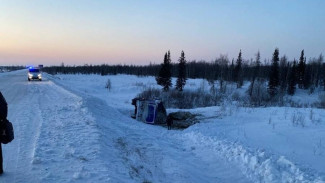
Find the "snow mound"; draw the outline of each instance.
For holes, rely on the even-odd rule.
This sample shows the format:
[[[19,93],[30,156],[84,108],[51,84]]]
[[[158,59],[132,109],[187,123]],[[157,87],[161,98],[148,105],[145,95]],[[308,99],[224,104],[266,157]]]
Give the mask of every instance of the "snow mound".
[[[189,132],[182,135],[182,137],[187,145],[193,149],[193,145],[197,149],[202,149],[222,158],[226,158],[230,162],[234,163],[239,166],[244,174],[255,182],[265,182],[269,183],[282,182],[287,182],[291,183],[296,182],[315,182],[319,183],[324,182],[321,177],[314,175],[310,175],[301,170],[293,163],[287,159],[283,156],[268,155],[264,150],[260,150],[252,151],[239,144],[238,142],[231,142],[223,140],[220,140],[214,137],[207,137],[198,132]],[[200,151],[198,155],[204,155]]]

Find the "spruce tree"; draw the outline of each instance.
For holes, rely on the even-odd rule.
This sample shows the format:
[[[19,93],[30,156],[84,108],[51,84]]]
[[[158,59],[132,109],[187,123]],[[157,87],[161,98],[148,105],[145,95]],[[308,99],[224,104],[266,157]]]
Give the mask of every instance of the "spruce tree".
[[[273,55],[271,69],[269,76],[269,78],[268,91],[271,97],[273,97],[278,93],[279,79],[279,50],[280,49],[276,48]]]
[[[242,70],[241,72],[242,68],[242,55],[241,50],[240,50],[236,63],[236,65],[234,71],[234,79],[236,83],[237,81],[237,88],[241,88],[243,84],[243,78],[241,77],[242,73],[241,74]]]
[[[309,89],[311,87],[312,83],[311,78],[312,80],[312,75],[316,73],[312,73],[310,64],[309,66],[307,66],[306,61],[306,56],[304,59],[304,70],[303,81],[303,85],[304,89]]]
[[[230,71],[229,78],[230,76],[230,81],[235,82],[235,72],[234,59],[232,59],[230,67]]]
[[[325,89],[325,63],[323,63],[324,58],[322,54],[320,54],[317,60],[317,67],[318,73],[317,82],[317,86],[320,86],[321,87],[323,83],[324,87],[324,91]]]
[[[181,57],[179,58],[178,71],[178,76],[176,84],[176,89],[179,91],[183,91],[183,89],[186,83],[186,63],[184,51],[181,52]]]
[[[318,87],[320,85],[322,73],[322,68],[323,56],[324,55],[320,54],[317,60],[317,71],[318,75],[317,73],[316,87]],[[325,72],[324,70],[323,72]]]
[[[304,86],[305,70],[305,66],[306,68],[305,63],[306,65],[304,55],[304,50],[302,50],[301,53],[300,60],[299,58],[298,71],[298,86],[301,90]]]
[[[165,52],[164,60],[163,64],[162,62],[161,68],[157,77],[156,76],[156,80],[157,84],[162,86],[164,91],[168,91],[171,86],[172,86],[171,77],[171,65],[170,52],[169,50],[166,54]]]
[[[297,74],[296,73],[297,68],[296,67],[296,62],[295,59],[291,68],[288,80],[288,89],[287,91],[289,95],[294,95],[296,87],[296,78]]]
[[[325,92],[325,63],[323,63],[322,66],[322,75],[321,73],[322,77],[324,90]]]
[[[168,61],[167,64],[167,72],[166,77],[167,75],[166,79],[167,78],[166,86],[164,87],[165,91],[168,91],[170,87],[171,89],[172,85],[172,82],[171,75],[172,77],[171,68],[172,70],[171,66],[172,68],[171,62],[170,51],[168,51],[168,55],[167,60]]]

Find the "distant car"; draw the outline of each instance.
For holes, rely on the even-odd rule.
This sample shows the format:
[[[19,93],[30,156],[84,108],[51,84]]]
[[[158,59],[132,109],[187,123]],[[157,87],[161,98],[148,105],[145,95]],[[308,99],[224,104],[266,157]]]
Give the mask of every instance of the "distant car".
[[[37,79],[37,80],[42,81],[42,75],[39,69],[37,68],[29,68],[28,75],[28,81],[34,80]]]

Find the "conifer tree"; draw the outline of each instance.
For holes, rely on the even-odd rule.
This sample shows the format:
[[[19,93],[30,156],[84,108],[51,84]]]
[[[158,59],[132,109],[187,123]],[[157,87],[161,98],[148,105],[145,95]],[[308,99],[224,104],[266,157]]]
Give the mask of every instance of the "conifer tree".
[[[166,54],[165,52],[164,60],[163,64],[162,62],[161,68],[159,72],[159,74],[156,78],[157,84],[162,86],[164,91],[168,91],[171,86],[172,86],[171,77],[171,65],[170,52],[169,50]]]
[[[319,86],[321,81],[319,80],[321,80],[322,70],[323,56],[324,55],[320,54],[317,60],[317,74],[318,72],[317,77],[316,84],[317,82],[316,87],[317,87]],[[323,72],[325,72],[324,69]]]
[[[230,76],[230,81],[235,82],[235,71],[234,73],[235,68],[234,63],[234,59],[232,59],[230,67],[230,71],[229,78]]]
[[[305,67],[306,62],[305,64],[304,50],[302,50],[301,53],[300,60],[299,58],[298,71],[298,86],[301,90],[304,86],[305,70],[306,65]]]
[[[323,63],[322,66],[322,75],[321,73],[322,77],[324,90],[325,92],[325,63]]]
[[[234,81],[237,82],[237,88],[241,88],[241,87],[243,84],[243,78],[241,77],[242,73],[241,74],[242,70],[242,55],[241,50],[240,50],[236,63],[236,65],[234,71]]]
[[[270,72],[269,77],[268,91],[271,97],[273,97],[278,93],[279,79],[279,50],[280,49],[276,48],[273,55],[271,68]]]
[[[312,65],[307,66],[306,61],[306,56],[304,59],[304,68],[303,83],[303,88],[305,89],[309,89],[312,85],[312,75],[316,73],[312,73],[311,66]]]
[[[179,58],[178,71],[178,76],[176,84],[176,89],[179,91],[183,91],[183,89],[186,83],[186,63],[184,51],[181,52],[181,57]]]
[[[323,83],[324,89],[325,91],[325,63],[323,63],[324,58],[322,54],[321,53],[317,59],[317,71],[318,69],[317,74],[318,72],[317,82],[316,80],[317,84],[316,86],[320,86],[321,87]]]
[[[289,95],[294,95],[296,87],[296,75],[297,77],[296,70],[297,70],[296,65],[296,61],[294,60],[292,67],[291,67],[289,76],[288,81],[288,89],[287,91]]]

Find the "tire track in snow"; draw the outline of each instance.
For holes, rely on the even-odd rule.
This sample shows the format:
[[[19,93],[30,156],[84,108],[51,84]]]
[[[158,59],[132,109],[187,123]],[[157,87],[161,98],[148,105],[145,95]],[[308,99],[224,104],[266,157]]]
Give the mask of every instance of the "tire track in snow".
[[[10,75],[4,83],[6,83],[6,89],[5,91],[9,109],[8,118],[13,124],[15,131],[15,140],[9,144],[4,146],[3,150],[4,152],[4,167],[5,175],[4,182],[26,182],[26,180],[33,182],[38,180],[35,176],[36,172],[32,170],[31,164],[33,150],[35,146],[40,123],[40,109],[38,105],[38,99],[36,96],[40,94],[38,89],[33,85],[22,80],[21,74],[17,74],[17,72],[15,72],[10,74]]]
[[[97,128],[94,124],[93,118],[88,114],[87,109],[82,107],[82,98],[72,94],[50,82],[49,85],[43,89],[47,94],[42,100],[41,106],[43,110],[42,117],[45,122],[43,125],[37,147],[36,148],[33,164],[41,169],[41,180],[48,182],[56,182],[85,181],[90,178],[93,181],[105,181],[110,180],[104,172],[108,170],[98,162],[98,155],[100,151],[100,148],[98,144],[98,135]]]

